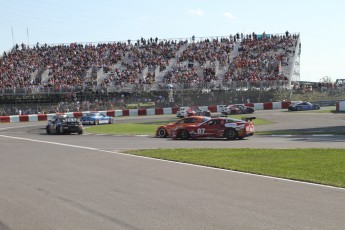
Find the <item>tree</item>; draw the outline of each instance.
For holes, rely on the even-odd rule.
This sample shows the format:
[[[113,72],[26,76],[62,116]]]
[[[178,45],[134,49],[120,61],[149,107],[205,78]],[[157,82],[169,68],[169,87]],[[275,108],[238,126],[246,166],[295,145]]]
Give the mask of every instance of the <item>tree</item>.
[[[322,83],[332,83],[332,78],[328,76],[325,76],[321,78],[320,81]]]

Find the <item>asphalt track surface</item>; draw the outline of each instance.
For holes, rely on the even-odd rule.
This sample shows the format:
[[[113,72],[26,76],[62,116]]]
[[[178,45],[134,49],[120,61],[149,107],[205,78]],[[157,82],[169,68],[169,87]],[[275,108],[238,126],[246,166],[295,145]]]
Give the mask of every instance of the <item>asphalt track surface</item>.
[[[303,130],[315,135],[299,136],[255,136],[239,141],[210,140],[198,141],[176,141],[144,136],[122,136],[85,134],[86,135],[46,135],[44,129],[45,123],[22,123],[0,124],[0,230],[19,229],[32,230],[43,229],[236,229],[345,229],[345,190],[332,187],[235,172],[152,159],[122,154],[123,150],[141,148],[189,148],[193,147],[230,148],[345,148],[345,136],[324,135],[330,130],[345,129],[345,114],[297,112],[275,111],[256,111],[255,116],[271,120],[276,123],[256,127],[257,131],[274,130]],[[145,119],[165,119],[156,117],[118,118],[116,122],[134,122]]]

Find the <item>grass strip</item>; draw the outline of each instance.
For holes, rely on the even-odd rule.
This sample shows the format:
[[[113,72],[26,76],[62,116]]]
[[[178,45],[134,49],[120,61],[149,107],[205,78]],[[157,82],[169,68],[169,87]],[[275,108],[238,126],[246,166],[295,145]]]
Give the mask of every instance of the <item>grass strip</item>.
[[[163,149],[141,150],[135,150],[127,151],[126,153],[143,156],[193,164],[238,171],[289,179],[339,187],[345,187],[345,149],[253,149],[206,149]]]

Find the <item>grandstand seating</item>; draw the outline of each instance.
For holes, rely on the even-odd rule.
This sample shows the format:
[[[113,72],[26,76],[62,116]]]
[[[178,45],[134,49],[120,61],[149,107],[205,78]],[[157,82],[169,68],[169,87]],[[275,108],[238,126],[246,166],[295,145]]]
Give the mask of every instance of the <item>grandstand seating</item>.
[[[223,96],[218,96],[215,92],[211,95],[198,95],[198,98],[184,97],[187,93],[182,91],[199,91],[204,93],[218,90],[227,91],[231,96],[230,90],[240,90],[285,89],[291,87],[290,83],[296,57],[300,54],[299,34],[291,34],[287,33],[272,35],[263,34],[259,35],[254,34],[187,39],[140,39],[135,42],[128,41],[124,42],[94,43],[90,44],[76,43],[56,45],[38,44],[29,47],[23,44],[17,45],[0,57],[0,97],[0,104],[24,104],[19,107],[26,111],[41,110],[48,111],[57,109],[65,110],[64,106],[47,106],[48,109],[28,108],[24,107],[25,103],[38,105],[44,103],[50,104],[68,102],[71,108],[85,108],[89,109],[112,108],[115,100],[118,105],[125,105],[123,99],[129,94],[139,101],[142,97],[135,95],[155,93],[151,98],[156,101],[156,105],[164,106],[168,103],[175,103],[170,94],[173,88],[175,100],[180,100],[184,103],[191,103],[199,100],[223,100]],[[16,109],[3,108],[0,114],[7,114],[16,113]],[[247,98],[256,99],[256,95]],[[94,103],[97,98],[100,103]]]
[[[189,43],[187,39],[178,41],[153,39],[141,40],[134,44],[117,42],[96,44],[80,44],[74,43],[67,45],[37,45],[33,47],[27,47],[24,43],[20,46],[16,45],[11,51],[2,55],[0,59],[0,91],[8,92],[4,89],[48,87],[59,89],[69,87],[75,87],[94,90],[104,89],[110,92],[127,91],[139,88],[134,85],[149,85],[144,88],[151,90],[163,90],[167,84],[202,84],[207,83],[218,84],[235,82],[271,81],[281,80],[289,82],[290,78],[292,58],[299,41],[299,35],[282,34],[278,35],[268,35],[264,34],[259,36],[254,34],[242,35],[240,40],[235,36],[194,40]]]

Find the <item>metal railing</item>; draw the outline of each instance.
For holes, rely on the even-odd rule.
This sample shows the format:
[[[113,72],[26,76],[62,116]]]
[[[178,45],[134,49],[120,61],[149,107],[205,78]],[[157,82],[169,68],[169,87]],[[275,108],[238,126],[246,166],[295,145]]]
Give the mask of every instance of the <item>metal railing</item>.
[[[247,81],[239,82],[223,82],[217,81],[218,82],[201,83],[171,83],[167,84],[163,83],[145,84],[130,84],[111,86],[107,87],[103,86],[73,86],[53,87],[35,86],[31,86],[27,88],[18,88],[14,87],[10,88],[4,88],[0,89],[0,96],[11,95],[43,95],[60,94],[84,92],[102,93],[125,92],[131,93],[143,91],[149,92],[153,91],[186,90],[184,91],[193,90],[231,90],[245,91],[251,89],[259,89],[263,90],[276,89],[290,89],[289,81],[278,80],[276,81],[261,81],[245,82]]]

